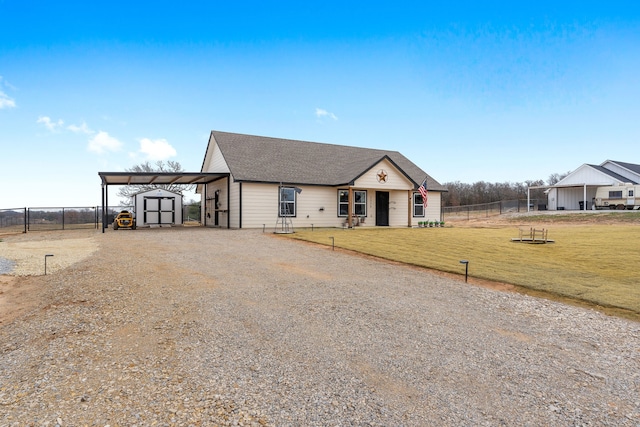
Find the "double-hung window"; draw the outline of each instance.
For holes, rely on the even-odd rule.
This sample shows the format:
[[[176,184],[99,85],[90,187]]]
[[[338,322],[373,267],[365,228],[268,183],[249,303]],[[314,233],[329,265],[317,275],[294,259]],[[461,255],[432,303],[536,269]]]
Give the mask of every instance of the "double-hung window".
[[[348,206],[349,200],[348,198],[349,194],[348,190],[339,190],[338,193],[338,216],[341,217],[347,217],[348,213]]]
[[[360,190],[353,190],[353,215],[360,217],[367,217],[367,192]],[[349,190],[338,190],[338,217],[345,217],[348,215],[349,199]]]
[[[367,203],[367,191],[353,191],[354,197],[354,214],[359,217],[366,217],[367,213],[366,211]]]
[[[413,216],[416,217],[423,217],[425,216],[425,212],[422,195],[420,193],[416,192],[417,193],[413,193]]]
[[[279,202],[279,217],[296,217],[296,192],[294,188],[290,187],[280,187]]]

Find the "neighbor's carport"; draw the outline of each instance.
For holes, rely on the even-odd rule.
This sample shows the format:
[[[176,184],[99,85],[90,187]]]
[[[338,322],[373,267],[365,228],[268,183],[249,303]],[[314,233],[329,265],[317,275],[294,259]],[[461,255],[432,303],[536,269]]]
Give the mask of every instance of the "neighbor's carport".
[[[581,206],[580,210],[587,211],[588,209],[588,202],[587,195],[588,189],[594,189],[601,186],[611,185],[610,184],[604,183],[576,183],[572,184],[557,185],[552,185],[532,186],[527,188],[527,202],[528,210],[530,210],[531,203],[530,202],[530,189],[545,189],[548,191],[555,188],[558,192],[563,189],[574,189],[578,188],[583,190],[582,195],[582,199]],[[558,196],[556,193],[556,199]]]
[[[185,172],[181,173],[169,172],[98,172],[102,182],[102,232],[104,232],[107,226],[108,192],[109,185],[203,185],[203,199],[207,200],[207,184],[214,182],[220,179],[227,178],[227,186],[229,186],[230,173],[207,173]],[[203,216],[205,227],[207,218],[206,211]]]

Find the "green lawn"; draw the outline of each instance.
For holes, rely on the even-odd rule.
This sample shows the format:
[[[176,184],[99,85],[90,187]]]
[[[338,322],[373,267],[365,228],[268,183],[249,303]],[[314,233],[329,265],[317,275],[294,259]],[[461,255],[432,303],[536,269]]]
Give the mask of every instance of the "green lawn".
[[[516,285],[520,287],[543,292],[548,295],[566,297],[583,301],[607,308],[617,308],[630,311],[629,317],[640,318],[640,224],[613,225],[573,224],[537,224],[532,220],[532,226],[549,229],[547,237],[556,243],[538,244],[513,243],[510,239],[519,235],[517,225],[486,227],[408,228],[404,229],[376,228],[298,230],[289,237],[331,246],[333,236],[335,246],[387,259],[453,273],[464,274],[464,267],[459,260],[469,260],[469,276]]]

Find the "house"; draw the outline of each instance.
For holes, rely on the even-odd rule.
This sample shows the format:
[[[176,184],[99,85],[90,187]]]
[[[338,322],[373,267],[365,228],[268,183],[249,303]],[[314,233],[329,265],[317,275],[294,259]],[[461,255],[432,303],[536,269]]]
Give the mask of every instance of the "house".
[[[586,210],[592,208],[598,186],[616,186],[626,184],[640,184],[640,165],[617,161],[607,160],[600,165],[584,164],[571,173],[547,190],[549,210]]]
[[[294,227],[413,226],[419,221],[441,220],[441,194],[445,188],[399,152],[375,149],[212,131],[200,172],[221,174],[217,181],[197,186],[202,198],[203,225],[230,228],[272,228],[283,218],[291,221]],[[426,209],[418,189],[426,178],[428,201]]]
[[[136,220],[137,227],[166,226],[183,225],[182,214],[182,195],[160,188],[135,193],[131,198]]]

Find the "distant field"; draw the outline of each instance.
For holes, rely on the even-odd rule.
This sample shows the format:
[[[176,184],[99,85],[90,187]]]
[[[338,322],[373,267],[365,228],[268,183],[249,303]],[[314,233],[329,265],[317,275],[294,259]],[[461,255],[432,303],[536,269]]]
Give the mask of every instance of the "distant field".
[[[640,226],[638,213],[629,213],[628,223],[600,224],[590,221],[584,224],[581,216],[576,223],[559,216],[549,223],[546,215],[543,219],[532,217],[518,218],[518,225],[503,224],[433,228],[380,228],[298,230],[290,237],[331,246],[334,236],[335,246],[395,261],[463,275],[464,267],[459,260],[469,260],[469,277],[512,284],[527,289],[544,292],[547,296],[564,297],[583,301],[609,309],[621,309],[618,314],[640,320]],[[518,236],[518,227],[527,228],[548,228],[548,237],[556,243],[538,244],[513,243],[510,239]]]

